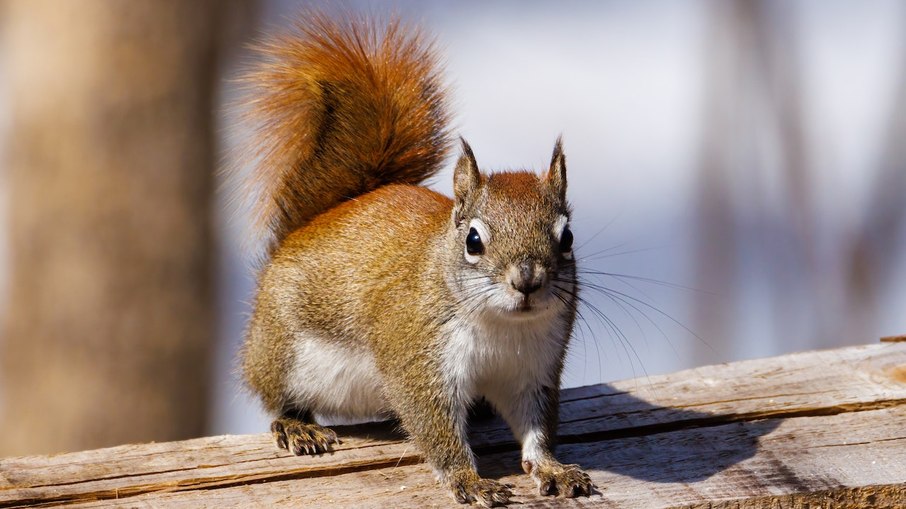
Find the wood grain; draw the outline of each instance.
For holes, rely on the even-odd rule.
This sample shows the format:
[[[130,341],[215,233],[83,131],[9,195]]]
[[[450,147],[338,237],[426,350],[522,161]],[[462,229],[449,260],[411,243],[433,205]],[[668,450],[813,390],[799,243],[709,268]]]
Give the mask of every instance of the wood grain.
[[[818,492],[865,487],[866,478],[879,488],[895,486],[903,481],[902,472],[891,465],[906,465],[906,408],[901,408],[823,416],[745,422],[564,446],[558,451],[563,460],[595,468],[590,472],[599,492],[591,498],[573,500],[566,506],[643,507],[648,508],[693,507],[697,504],[737,501],[759,496],[765,501],[767,492],[776,500]],[[228,504],[243,505],[250,502],[264,506],[347,507],[458,507],[452,499],[439,490],[426,464],[345,473],[325,479],[306,478],[218,488],[216,498],[203,490],[149,493],[122,501],[117,507],[181,507],[218,508]],[[479,464],[484,474],[515,485],[516,499],[527,507],[545,507],[552,499],[540,497],[526,475],[520,475],[516,451],[485,455]],[[75,505],[81,508],[98,507],[111,503],[107,501]],[[753,444],[758,444],[758,454],[750,455]]]
[[[563,391],[559,457],[589,469],[601,492],[593,498],[569,501],[573,506],[638,507],[793,507],[835,501],[851,505],[870,500],[882,507],[887,499],[906,505],[906,343],[885,343],[698,368],[672,374]],[[340,429],[343,442],[332,455],[298,458],[276,449],[267,435],[209,437],[181,442],[133,445],[52,456],[0,459],[0,507],[59,505],[86,507],[113,504],[122,507],[342,507],[454,507],[452,499],[438,486],[413,445],[393,433],[390,425],[376,425]],[[518,499],[530,507],[565,501],[538,498],[526,475],[520,475],[517,448],[506,428],[497,419],[475,424],[472,436],[483,474],[514,483]]]

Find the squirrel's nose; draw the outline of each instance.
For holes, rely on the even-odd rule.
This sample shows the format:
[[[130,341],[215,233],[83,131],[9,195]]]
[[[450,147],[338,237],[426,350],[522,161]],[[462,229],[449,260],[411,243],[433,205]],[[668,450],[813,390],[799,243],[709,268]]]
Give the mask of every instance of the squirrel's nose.
[[[518,291],[526,296],[536,291],[542,287],[543,281],[543,272],[536,269],[535,264],[530,261],[522,261],[514,267],[515,269],[510,281],[511,286]]]

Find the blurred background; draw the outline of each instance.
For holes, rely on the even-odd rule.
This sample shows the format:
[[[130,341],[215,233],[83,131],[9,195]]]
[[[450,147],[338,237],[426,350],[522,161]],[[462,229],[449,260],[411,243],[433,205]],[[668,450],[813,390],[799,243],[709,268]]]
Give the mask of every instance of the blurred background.
[[[348,9],[398,14],[437,35],[454,93],[457,132],[469,140],[483,169],[545,168],[557,134],[564,134],[578,255],[589,282],[566,369],[565,385],[574,386],[663,373],[705,364],[876,341],[882,335],[906,332],[906,6],[895,0],[632,0],[585,2],[347,1]],[[255,282],[246,215],[229,207],[230,190],[218,173],[245,136],[227,106],[238,98],[234,77],[252,58],[245,46],[261,33],[279,30],[305,2],[182,0],[103,1],[0,0],[0,455],[58,452],[140,441],[177,439],[208,434],[264,432],[268,423],[254,400],[243,393],[232,370]],[[450,194],[452,161],[432,187]]]

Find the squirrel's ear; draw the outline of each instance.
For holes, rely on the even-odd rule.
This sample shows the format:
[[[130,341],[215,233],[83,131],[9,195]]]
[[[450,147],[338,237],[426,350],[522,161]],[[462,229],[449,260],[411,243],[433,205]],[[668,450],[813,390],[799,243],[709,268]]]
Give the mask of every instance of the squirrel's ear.
[[[546,178],[548,184],[557,195],[561,201],[565,201],[566,197],[566,189],[567,185],[565,156],[562,149],[562,137],[558,137],[556,141],[549,169]]]
[[[474,155],[469,145],[464,139],[460,138],[462,149],[462,153],[456,165],[454,172],[454,193],[457,207],[461,207],[480,185],[481,177]]]

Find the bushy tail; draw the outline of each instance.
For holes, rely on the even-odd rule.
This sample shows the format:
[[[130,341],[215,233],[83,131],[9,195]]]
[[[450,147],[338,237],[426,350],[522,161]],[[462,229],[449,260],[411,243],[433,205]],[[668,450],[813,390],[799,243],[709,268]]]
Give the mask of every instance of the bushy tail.
[[[257,45],[263,61],[243,79],[249,90],[243,114],[253,130],[246,156],[253,166],[245,191],[254,197],[259,230],[270,236],[269,251],[291,232],[341,202],[391,183],[418,184],[437,173],[450,145],[445,91],[439,75],[439,66],[433,46],[418,30],[409,30],[398,19],[380,26],[373,20],[347,17],[343,20],[316,13],[306,13],[288,32]]]

